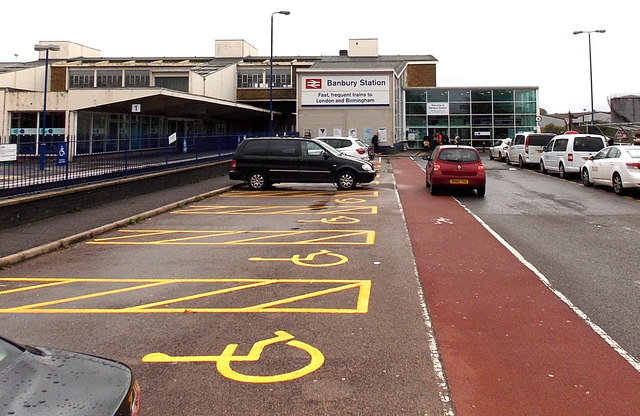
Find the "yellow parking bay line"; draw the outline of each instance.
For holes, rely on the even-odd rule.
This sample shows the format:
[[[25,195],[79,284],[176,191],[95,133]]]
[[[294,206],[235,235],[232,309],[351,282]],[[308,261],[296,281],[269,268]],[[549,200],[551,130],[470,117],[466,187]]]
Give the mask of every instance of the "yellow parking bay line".
[[[345,191],[296,191],[286,190],[264,191],[251,191],[235,190],[218,195],[224,198],[265,198],[269,197],[286,198],[320,197],[328,197],[347,198],[354,197],[365,198],[378,197],[380,192],[369,190]]]
[[[170,213],[175,214],[188,214],[211,215],[298,215],[302,214],[339,215],[349,214],[350,215],[375,215],[378,211],[377,206],[346,206],[342,207],[317,205],[319,206],[301,206],[271,205],[259,206],[253,205],[249,206],[229,205],[209,206],[211,205],[192,205],[187,208],[175,210]]]
[[[38,290],[40,302],[36,303],[20,304],[22,292],[19,288],[0,291],[3,306],[12,302],[16,306],[0,308],[0,313],[11,314],[54,314],[87,314],[102,313],[106,314],[139,313],[306,313],[361,314],[367,313],[371,291],[371,280],[307,279],[105,279],[77,278],[0,278],[3,284],[33,284],[23,289]],[[85,301],[94,299],[106,303],[112,301],[120,306],[108,307],[86,307]],[[141,299],[158,296],[157,288],[165,287],[161,295],[165,298],[161,301],[144,303]],[[66,284],[64,293],[56,291],[55,284]],[[121,297],[122,293],[135,291],[137,296]],[[72,290],[76,296],[64,296]],[[123,306],[123,302],[141,302]],[[320,302],[322,307],[315,307],[314,301]],[[110,290],[103,290],[108,283]]]

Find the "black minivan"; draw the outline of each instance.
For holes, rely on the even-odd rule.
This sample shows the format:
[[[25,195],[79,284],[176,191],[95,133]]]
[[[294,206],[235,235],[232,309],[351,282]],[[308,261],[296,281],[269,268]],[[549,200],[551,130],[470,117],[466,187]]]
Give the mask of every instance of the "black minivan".
[[[236,150],[229,173],[229,179],[245,181],[252,190],[263,190],[275,183],[285,182],[312,183],[335,183],[339,189],[345,190],[354,189],[358,183],[368,183],[374,180],[377,173],[370,162],[342,154],[331,146],[316,139],[298,138],[269,137],[245,139]]]

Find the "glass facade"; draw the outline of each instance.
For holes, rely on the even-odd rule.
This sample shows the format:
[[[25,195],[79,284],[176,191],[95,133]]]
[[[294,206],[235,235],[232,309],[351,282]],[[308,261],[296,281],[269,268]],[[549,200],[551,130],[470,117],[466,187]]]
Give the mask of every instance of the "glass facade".
[[[461,143],[478,147],[491,145],[498,140],[514,136],[517,131],[538,131],[536,120],[538,113],[538,90],[529,88],[412,88],[405,90],[404,112],[405,116],[405,132],[416,138],[414,146],[421,147],[423,138],[438,132],[443,133],[452,140],[456,135],[460,137]]]

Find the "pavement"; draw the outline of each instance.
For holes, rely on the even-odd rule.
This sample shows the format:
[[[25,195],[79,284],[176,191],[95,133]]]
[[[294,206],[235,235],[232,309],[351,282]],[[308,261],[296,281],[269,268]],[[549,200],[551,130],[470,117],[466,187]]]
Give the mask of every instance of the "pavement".
[[[18,226],[0,230],[0,269],[11,265],[79,242],[109,231],[171,210],[181,205],[188,204],[229,190],[233,187],[241,185],[238,181],[231,181],[225,175],[215,178],[126,198],[76,212],[65,214]]]

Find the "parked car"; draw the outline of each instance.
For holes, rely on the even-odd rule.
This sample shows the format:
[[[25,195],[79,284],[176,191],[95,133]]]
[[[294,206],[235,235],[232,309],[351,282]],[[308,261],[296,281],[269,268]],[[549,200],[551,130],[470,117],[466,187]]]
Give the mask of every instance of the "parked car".
[[[124,364],[103,358],[62,350],[21,345],[0,336],[0,404],[1,414],[6,415],[48,416],[53,415],[78,416],[140,416],[140,390],[129,367]]]
[[[353,189],[360,183],[370,183],[377,174],[371,162],[345,155],[320,140],[305,138],[292,138],[271,137],[245,139],[237,149],[231,163],[229,174],[229,179],[245,181],[252,190],[264,190],[272,184],[284,182],[313,183],[334,183],[342,190]]]
[[[551,172],[557,172],[562,179],[572,173],[578,174],[586,161],[607,145],[607,138],[601,135],[579,134],[574,133],[555,136],[545,147],[540,157],[540,170],[542,173]]]
[[[517,133],[513,139],[506,156],[506,162],[509,166],[512,163],[517,163],[521,168],[533,164],[538,164],[544,148],[555,135],[552,133],[542,133],[524,132],[522,133]]]
[[[317,137],[316,139],[323,141],[341,152],[347,155],[367,160],[369,160],[374,157],[373,146],[364,144],[360,139],[351,137]]]
[[[437,194],[441,188],[460,188],[475,189],[478,196],[484,196],[486,188],[486,175],[482,161],[476,148],[469,146],[443,145],[437,147],[427,159],[426,171],[426,187],[429,188],[432,195]]]
[[[587,186],[600,185],[611,186],[616,194],[621,195],[629,188],[640,188],[640,146],[614,145],[605,148],[587,160],[581,170],[581,178],[584,185]]]
[[[489,156],[490,160],[496,159],[500,161],[504,161],[506,159],[506,155],[508,151],[511,138],[503,139],[497,141],[489,150]]]

